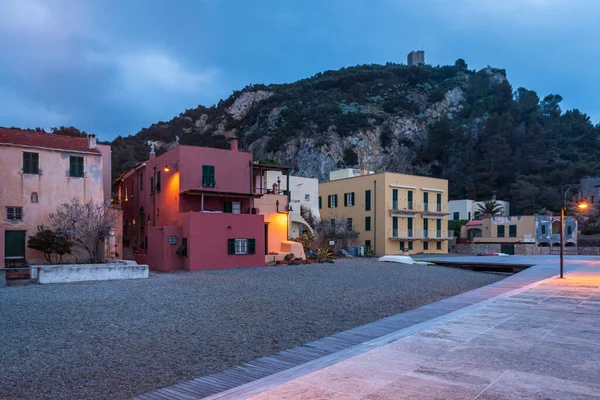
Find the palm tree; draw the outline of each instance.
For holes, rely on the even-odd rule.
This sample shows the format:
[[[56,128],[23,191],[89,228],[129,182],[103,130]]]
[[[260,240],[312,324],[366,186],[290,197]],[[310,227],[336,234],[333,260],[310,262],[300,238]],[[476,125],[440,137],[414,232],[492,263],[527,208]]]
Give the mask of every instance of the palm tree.
[[[478,205],[477,213],[482,217],[493,217],[500,214],[503,208],[499,203],[494,200],[484,201]]]

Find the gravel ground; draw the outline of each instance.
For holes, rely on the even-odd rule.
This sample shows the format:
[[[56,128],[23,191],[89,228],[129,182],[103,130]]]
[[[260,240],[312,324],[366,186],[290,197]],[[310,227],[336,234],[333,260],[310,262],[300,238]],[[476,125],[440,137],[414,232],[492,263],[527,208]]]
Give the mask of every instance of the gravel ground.
[[[498,281],[502,276],[436,266],[409,266],[380,262],[370,259],[349,259],[330,264],[159,274],[153,274],[146,280],[80,283],[0,288],[0,399],[123,399],[181,381],[224,370],[265,355],[270,354]]]

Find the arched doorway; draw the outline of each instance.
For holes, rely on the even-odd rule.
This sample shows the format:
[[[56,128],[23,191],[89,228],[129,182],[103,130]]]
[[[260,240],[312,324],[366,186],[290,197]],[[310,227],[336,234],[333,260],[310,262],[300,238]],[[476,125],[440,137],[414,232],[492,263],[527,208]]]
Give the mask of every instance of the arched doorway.
[[[469,240],[473,240],[473,238],[478,237],[482,237],[482,230],[478,228],[473,228],[468,230],[468,236]]]
[[[560,221],[556,220],[552,222],[552,234],[560,234]]]

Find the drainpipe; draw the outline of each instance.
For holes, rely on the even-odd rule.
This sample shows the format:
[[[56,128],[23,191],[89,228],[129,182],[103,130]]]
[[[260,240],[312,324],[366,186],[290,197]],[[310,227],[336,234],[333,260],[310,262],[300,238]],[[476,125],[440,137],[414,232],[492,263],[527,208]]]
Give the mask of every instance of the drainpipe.
[[[376,192],[376,180],[373,181],[374,187],[374,197],[373,201],[374,207],[374,225],[373,223],[374,231],[374,242],[373,247],[375,254],[377,254],[376,247],[376,243],[377,243],[376,239],[377,227],[377,215],[376,211],[377,207]]]
[[[250,165],[250,210],[249,210],[251,215],[254,207],[253,187],[253,162],[251,159],[249,163]]]
[[[152,219],[153,223],[152,225],[154,228],[155,224],[156,212],[155,207],[156,197],[157,193],[155,189],[156,187],[156,175],[157,177],[156,170],[156,166],[153,167],[154,173],[154,180],[153,178],[154,186],[155,186],[153,189],[153,214]]]
[[[136,179],[138,183],[138,190],[136,194],[136,212],[138,223],[140,222],[140,217],[139,196],[139,171],[136,171]],[[139,230],[141,226],[142,225],[137,225],[135,231],[136,229],[136,244],[139,251],[139,241],[140,243]]]
[[[291,205],[291,200],[290,179],[290,171],[288,168],[287,173],[287,177],[286,186],[288,202],[288,213],[287,220],[288,224],[287,229],[287,240],[291,239],[290,238],[291,223],[290,222],[290,213],[289,209],[291,208],[290,203]]]

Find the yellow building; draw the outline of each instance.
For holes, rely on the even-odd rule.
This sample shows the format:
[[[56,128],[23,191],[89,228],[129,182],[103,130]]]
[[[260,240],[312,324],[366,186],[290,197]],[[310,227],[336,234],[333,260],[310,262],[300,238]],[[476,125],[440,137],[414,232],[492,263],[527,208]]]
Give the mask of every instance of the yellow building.
[[[402,254],[405,250],[412,254],[421,253],[448,253],[448,241],[452,236],[452,232],[448,232],[447,210],[448,198],[448,180],[394,173],[367,174],[364,169],[361,176],[332,180],[319,184],[319,204],[321,218],[325,220],[338,216],[350,218],[350,222],[360,234],[360,240],[364,246],[373,249],[378,255],[389,254]]]

